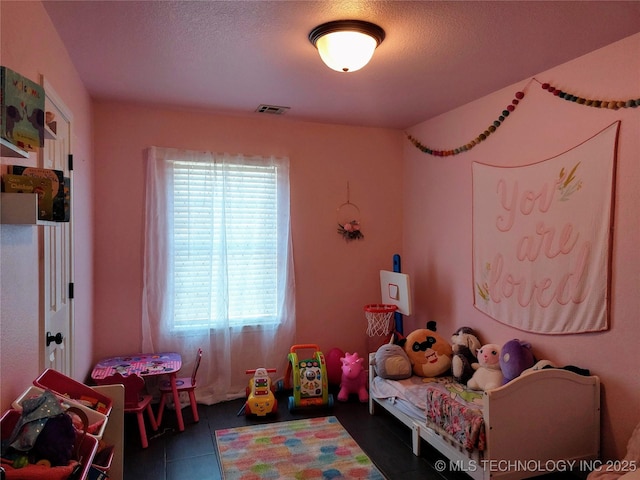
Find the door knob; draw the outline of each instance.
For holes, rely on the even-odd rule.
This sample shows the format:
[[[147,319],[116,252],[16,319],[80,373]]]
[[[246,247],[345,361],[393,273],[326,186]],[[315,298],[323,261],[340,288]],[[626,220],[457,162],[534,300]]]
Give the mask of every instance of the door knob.
[[[51,332],[47,332],[46,337],[46,346],[48,346],[53,342],[54,342],[58,345],[60,345],[61,344],[63,340],[63,336],[61,332],[59,332],[55,335],[52,335]]]

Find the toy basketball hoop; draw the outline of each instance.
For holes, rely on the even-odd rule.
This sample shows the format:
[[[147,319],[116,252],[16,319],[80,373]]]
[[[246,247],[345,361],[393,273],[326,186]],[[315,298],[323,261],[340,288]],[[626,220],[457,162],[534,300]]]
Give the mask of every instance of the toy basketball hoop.
[[[392,318],[394,313],[397,309],[397,305],[385,304],[370,304],[364,306],[365,316],[368,322],[367,335],[371,337],[388,335],[392,330]]]

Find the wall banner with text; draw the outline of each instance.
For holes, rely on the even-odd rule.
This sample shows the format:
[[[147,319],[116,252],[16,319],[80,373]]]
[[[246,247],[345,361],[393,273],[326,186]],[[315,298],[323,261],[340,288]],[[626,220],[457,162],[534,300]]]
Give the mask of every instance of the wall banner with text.
[[[608,329],[611,246],[617,136],[620,122],[616,122],[583,143],[558,156],[522,167],[500,167],[477,163],[473,163],[473,274],[475,307],[496,320],[525,331],[549,334],[560,334],[600,331]]]

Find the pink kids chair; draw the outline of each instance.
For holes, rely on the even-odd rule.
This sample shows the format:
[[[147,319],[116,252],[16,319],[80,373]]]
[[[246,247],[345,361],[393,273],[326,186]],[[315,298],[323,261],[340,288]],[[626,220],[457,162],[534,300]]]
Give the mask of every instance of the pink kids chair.
[[[176,384],[178,392],[188,392],[193,416],[195,422],[199,422],[199,418],[196,399],[195,397],[196,379],[202,356],[202,349],[199,348],[191,377],[180,377],[176,379]],[[156,421],[157,425],[161,424],[167,396],[171,397],[173,393],[170,381],[161,382],[159,389],[161,397],[158,413]],[[181,408],[181,405],[176,405],[175,408]]]
[[[142,448],[148,448],[148,442],[143,412],[147,412],[152,429],[156,432],[158,428],[151,405],[152,396],[143,394],[143,390],[145,386],[145,382],[143,378],[136,374],[130,374],[127,376],[122,376],[119,372],[96,382],[102,385],[113,384],[124,384],[125,392],[124,413],[135,413],[137,418]]]

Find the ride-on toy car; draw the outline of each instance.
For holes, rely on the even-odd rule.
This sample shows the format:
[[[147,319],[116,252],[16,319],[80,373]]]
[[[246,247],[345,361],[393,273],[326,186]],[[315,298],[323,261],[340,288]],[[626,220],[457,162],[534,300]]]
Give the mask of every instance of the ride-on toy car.
[[[274,388],[269,373],[276,372],[276,369],[259,368],[254,370],[246,370],[246,374],[253,374],[253,376],[249,381],[246,391],[247,398],[244,410],[245,415],[251,415],[264,416],[271,413],[277,412],[277,400],[274,395]]]

